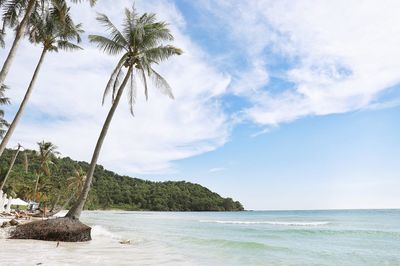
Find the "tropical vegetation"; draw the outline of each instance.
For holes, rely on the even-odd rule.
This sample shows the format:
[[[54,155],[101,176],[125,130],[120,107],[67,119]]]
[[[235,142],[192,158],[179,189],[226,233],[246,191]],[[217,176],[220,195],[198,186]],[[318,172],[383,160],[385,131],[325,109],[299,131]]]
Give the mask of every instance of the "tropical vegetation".
[[[100,165],[96,165],[92,188],[88,196],[86,209],[102,209],[141,210],[156,211],[238,211],[243,210],[242,204],[229,198],[224,198],[219,195],[200,185],[182,181],[154,182],[120,175],[105,169]],[[43,165],[43,159],[39,151],[25,150],[29,163],[29,168],[27,172],[24,156],[19,156],[4,188],[5,191],[23,199],[30,199],[34,196],[40,201],[42,206],[47,205],[50,209],[55,205],[63,206],[66,202],[69,208],[76,200],[86,178],[85,173],[90,165],[85,162],[79,162],[67,157],[61,157],[54,152],[49,156],[52,162],[45,166],[52,173],[48,176],[44,174],[39,182],[37,193],[34,195],[34,189],[37,181],[37,173],[42,171]],[[0,160],[0,181],[4,176],[8,169],[10,162],[15,154],[16,150],[6,149]]]

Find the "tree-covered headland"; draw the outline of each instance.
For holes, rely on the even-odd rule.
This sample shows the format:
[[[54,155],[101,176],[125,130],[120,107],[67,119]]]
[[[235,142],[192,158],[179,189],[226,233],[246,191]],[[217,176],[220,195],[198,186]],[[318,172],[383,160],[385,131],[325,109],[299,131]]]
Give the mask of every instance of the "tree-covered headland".
[[[90,210],[101,209],[141,210],[158,211],[239,211],[243,210],[242,204],[229,198],[224,198],[201,185],[183,181],[156,182],[119,175],[98,165],[95,170],[92,187],[85,207]],[[13,196],[28,200],[33,199],[50,208],[56,204],[60,206],[67,202],[67,207],[71,206],[77,198],[84,181],[86,172],[89,166],[88,162],[79,162],[67,157],[60,157],[55,154],[50,154],[51,158],[47,158],[48,175],[43,170],[43,154],[37,151],[25,150],[19,155],[4,187],[5,192]],[[4,178],[16,150],[6,149],[0,160],[0,181]],[[36,183],[37,187],[35,192]]]

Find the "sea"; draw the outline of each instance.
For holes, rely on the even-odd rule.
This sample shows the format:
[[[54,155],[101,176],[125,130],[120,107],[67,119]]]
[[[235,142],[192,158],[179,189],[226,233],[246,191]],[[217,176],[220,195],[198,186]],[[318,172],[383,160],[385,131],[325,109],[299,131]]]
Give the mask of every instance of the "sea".
[[[316,211],[255,211],[233,212],[139,212],[117,211],[85,211],[80,220],[92,227],[92,241],[84,243],[62,243],[27,240],[16,240],[0,239],[0,265],[161,265],[320,265],[378,265],[400,265],[400,210],[320,210]]]

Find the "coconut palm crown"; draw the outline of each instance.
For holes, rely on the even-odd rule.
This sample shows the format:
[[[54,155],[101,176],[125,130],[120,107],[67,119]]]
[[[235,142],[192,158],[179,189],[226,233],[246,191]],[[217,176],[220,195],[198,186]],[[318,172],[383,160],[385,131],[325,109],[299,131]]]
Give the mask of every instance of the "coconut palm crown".
[[[40,172],[48,176],[50,175],[50,165],[53,165],[54,163],[53,161],[56,156],[60,154],[57,150],[57,146],[50,142],[47,142],[43,141],[37,143],[39,147],[39,150],[37,151],[37,155],[40,162]]]
[[[29,39],[32,43],[41,44],[46,51],[58,52],[60,50],[75,50],[82,49],[77,45],[72,42],[80,43],[81,41],[80,34],[83,33],[82,26],[80,23],[75,25],[70,15],[70,7],[62,0],[53,0],[51,6],[48,11],[42,12],[36,12],[32,15],[28,32]]]
[[[129,96],[129,103],[131,112],[133,115],[133,106],[135,102],[136,90],[137,86],[135,76],[140,78],[144,86],[144,91],[147,101],[148,97],[148,79],[150,78],[156,87],[172,99],[173,97],[170,86],[166,81],[159,73],[155,71],[152,65],[157,64],[165,60],[174,55],[178,55],[182,54],[182,50],[171,45],[164,45],[163,42],[174,40],[167,23],[157,21],[155,14],[144,13],[143,15],[139,16],[134,8],[130,10],[125,8],[125,16],[122,31],[115,26],[106,15],[102,14],[98,15],[97,19],[106,29],[109,33],[108,37],[97,35],[90,35],[89,38],[91,42],[96,44],[101,50],[111,55],[123,54],[112,73],[104,91],[103,100],[103,104],[107,95],[111,92],[113,103],[121,81],[124,77],[123,68],[127,69],[126,77],[128,75],[130,81]]]

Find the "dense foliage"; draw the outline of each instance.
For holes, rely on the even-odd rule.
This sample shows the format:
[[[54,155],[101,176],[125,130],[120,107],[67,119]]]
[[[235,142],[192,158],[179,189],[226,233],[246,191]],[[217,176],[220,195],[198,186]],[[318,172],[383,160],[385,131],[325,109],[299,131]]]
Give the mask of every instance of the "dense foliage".
[[[200,185],[183,181],[153,182],[119,175],[98,165],[95,170],[92,188],[86,205],[87,209],[108,209],[115,208],[127,210],[177,211],[234,211],[243,210],[241,203],[230,198],[224,198]],[[73,186],[71,177],[75,177],[78,169],[88,170],[89,164],[85,162],[77,162],[68,157],[54,157],[49,166],[51,175],[41,175],[36,195],[34,190],[38,175],[41,171],[40,159],[35,151],[25,150],[30,166],[26,169],[25,158],[23,154],[19,155],[12,172],[5,186],[5,191],[15,197],[26,199],[36,199],[49,206],[56,204],[63,205],[73,194],[73,201],[77,198],[77,186]],[[0,181],[4,177],[15,151],[7,149],[0,159]]]

